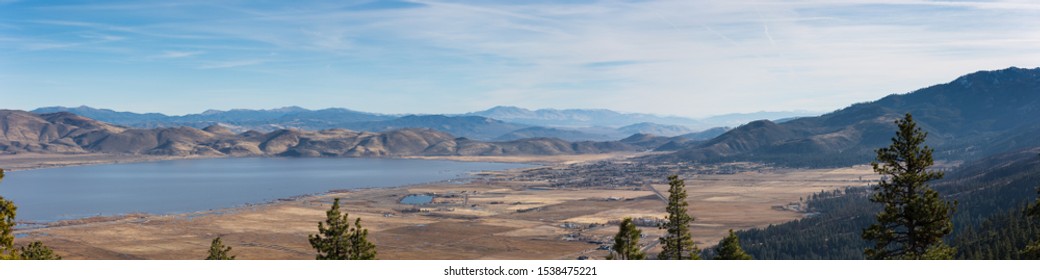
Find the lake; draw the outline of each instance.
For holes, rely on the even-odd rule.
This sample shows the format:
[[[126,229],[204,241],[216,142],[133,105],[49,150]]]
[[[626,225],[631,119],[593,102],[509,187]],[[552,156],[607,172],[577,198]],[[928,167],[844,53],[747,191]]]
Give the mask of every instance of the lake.
[[[41,222],[135,213],[169,214],[184,213],[267,202],[295,196],[325,193],[332,190],[399,186],[456,179],[466,179],[471,172],[530,167],[526,164],[446,161],[440,160],[335,158],[226,158],[218,159],[182,160],[124,164],[80,166],[8,172],[0,186],[0,194],[17,205],[17,220]]]

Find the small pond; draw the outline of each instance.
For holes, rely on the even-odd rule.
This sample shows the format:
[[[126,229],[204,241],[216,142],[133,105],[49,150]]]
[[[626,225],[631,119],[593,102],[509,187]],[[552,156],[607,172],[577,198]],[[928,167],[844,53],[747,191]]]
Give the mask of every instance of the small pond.
[[[405,197],[401,199],[400,203],[404,204],[415,205],[423,205],[431,203],[434,197],[433,195],[423,194],[412,194]]]

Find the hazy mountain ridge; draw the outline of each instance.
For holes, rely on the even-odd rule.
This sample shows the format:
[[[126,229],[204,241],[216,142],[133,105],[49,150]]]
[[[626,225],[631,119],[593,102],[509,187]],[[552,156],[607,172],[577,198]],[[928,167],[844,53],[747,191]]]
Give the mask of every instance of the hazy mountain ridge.
[[[713,116],[701,119],[699,121],[718,127],[730,127],[742,125],[757,120],[769,120],[775,122],[780,123],[803,117],[819,116],[819,113],[808,111],[799,110],[795,111],[782,111],[776,112],[762,111],[751,113],[736,113]]]
[[[844,165],[868,162],[872,157],[874,149],[886,145],[895,130],[894,120],[909,112],[923,129],[929,132],[928,144],[935,148],[939,159],[968,159],[981,157],[995,153],[1038,144],[1040,129],[1036,122],[1040,112],[1040,69],[1009,68],[1002,70],[977,72],[963,76],[949,83],[927,87],[905,94],[894,94],[872,102],[861,103],[817,117],[804,117],[778,124],[770,121],[757,121],[736,128],[711,140],[658,159],[669,160],[711,161],[730,160],[755,160],[798,165]]]
[[[603,134],[595,134],[582,131],[548,127],[534,126],[513,131],[502,135],[493,139],[496,141],[510,141],[527,138],[558,138],[569,141],[584,141],[588,140],[599,141],[607,141],[612,139],[616,139],[616,137]]]
[[[603,109],[542,109],[532,110],[511,106],[497,106],[487,110],[468,113],[463,115],[476,115],[511,122],[536,126],[559,127],[573,129],[596,127],[609,127],[616,128],[635,125],[642,123],[648,123],[663,126],[681,126],[688,130],[686,133],[717,127],[735,126],[756,120],[765,119],[776,120],[810,116],[819,114],[806,111],[764,112],[727,114],[698,119],[674,116],[662,116],[650,114],[632,113],[624,113]],[[627,134],[642,133],[654,133],[654,131],[641,131]]]
[[[670,137],[658,136],[650,134],[636,134],[621,140],[619,142],[643,148],[647,150],[668,151],[672,151],[675,149],[668,149],[671,147],[680,147],[696,143],[701,141],[691,140],[682,136]]]
[[[501,142],[486,142],[455,137],[450,134],[434,130],[413,128],[397,129],[379,133],[354,131],[345,129],[332,129],[316,131],[285,129],[265,133],[254,131],[235,134],[225,127],[214,125],[201,129],[190,127],[169,127],[145,129],[117,126],[65,112],[38,115],[24,111],[0,110],[0,151],[11,153],[31,152],[38,153],[94,153],[183,156],[289,156],[312,157],[358,157],[536,155],[582,154],[641,150],[641,148],[618,142],[570,142],[553,138],[538,138]]]
[[[733,128],[727,127],[715,127],[707,130],[680,135],[679,136],[687,139],[694,140],[708,140],[719,136],[723,134],[732,129]]]
[[[465,137],[465,141],[444,141],[438,151],[472,151],[491,144],[478,141],[494,139],[501,141],[562,138],[569,140],[608,139],[627,139],[614,142],[626,145],[625,149],[651,149],[676,153],[656,157],[651,160],[708,162],[750,160],[798,166],[828,166],[866,163],[872,158],[874,149],[886,145],[895,129],[893,121],[911,112],[920,126],[930,133],[928,144],[935,148],[937,159],[962,160],[979,158],[996,153],[1037,145],[1040,138],[1040,125],[1036,121],[1040,113],[1040,69],[1012,68],[993,71],[980,71],[960,77],[951,82],[923,88],[906,94],[893,94],[875,101],[855,104],[821,116],[793,118],[779,123],[766,120],[750,122],[730,130],[720,128],[668,138],[660,136],[649,138],[640,134],[674,134],[685,131],[682,127],[648,123],[631,124],[621,129],[606,127],[553,128],[516,123],[477,115],[484,114],[515,120],[532,117],[571,122],[609,121],[612,117],[631,116],[630,122],[638,120],[638,115],[627,115],[607,110],[530,110],[514,107],[496,107],[486,111],[454,116],[437,115],[405,116],[376,115],[343,109],[331,109],[312,111],[296,107],[268,110],[211,111],[203,114],[181,116],[190,120],[203,120],[203,115],[223,117],[210,119],[243,123],[254,114],[277,115],[277,122],[264,124],[276,130],[269,132],[244,132],[250,135],[267,135],[281,131],[286,127],[317,127],[303,131],[336,128],[380,133],[407,128],[423,128],[446,132],[450,135]],[[16,142],[7,143],[20,149],[76,149],[61,142]],[[511,146],[500,143],[482,150],[488,153],[509,153],[526,150],[516,143]],[[114,118],[155,118],[153,114],[124,114],[102,110],[86,110]],[[65,127],[53,122],[48,129],[65,130],[84,130],[79,127]],[[318,120],[334,114],[346,122]],[[571,152],[591,147],[586,145],[557,150]],[[247,124],[227,130],[237,133],[249,128]],[[196,128],[210,127],[213,123],[194,122]],[[541,140],[542,147],[560,146]],[[181,150],[186,148],[171,144],[167,148]],[[125,130],[135,134],[140,129],[112,128]],[[177,130],[160,130],[168,134],[178,134]],[[372,154],[395,154],[394,150]],[[141,136],[151,144],[151,136]],[[333,151],[323,151],[330,154],[343,154]],[[464,145],[451,149],[444,146]],[[639,136],[629,140],[626,135]],[[336,137],[355,137],[343,134]]]
[[[633,134],[644,133],[667,136],[673,136],[695,132],[686,126],[637,121],[646,119],[657,120],[669,118],[637,113],[642,118],[628,119],[626,115],[607,110],[553,110],[560,114],[559,118],[566,119],[581,115],[583,120],[596,124],[598,116],[611,116],[623,119],[618,127],[598,126],[574,127],[525,124],[472,114],[454,115],[388,115],[363,112],[340,108],[310,110],[294,106],[264,110],[236,109],[224,111],[218,110],[208,110],[202,113],[179,116],[171,116],[155,113],[142,114],[81,106],[77,107],[45,107],[31,111],[38,114],[68,112],[105,122],[137,128],[151,128],[189,126],[200,129],[217,124],[239,133],[251,130],[266,132],[282,129],[320,130],[338,128],[362,131],[379,132],[405,128],[426,128],[447,132],[453,135],[480,140],[510,140],[539,137],[559,138],[571,141],[605,141],[622,139]],[[525,110],[513,107],[495,107],[499,110]]]
[[[647,122],[642,122],[617,128],[619,131],[626,135],[641,134],[650,134],[669,137],[697,132],[685,126],[677,125],[665,125]]]
[[[42,114],[64,112],[69,112],[81,116],[97,120],[103,119],[110,123],[121,125],[128,125],[136,123],[150,123],[166,121],[169,116],[158,113],[144,113],[144,114],[129,112],[119,112],[107,109],[99,109],[86,106],[72,107],[67,107],[55,106],[53,107],[44,107],[33,110],[32,113]]]
[[[487,110],[463,114],[463,115],[480,116],[536,126],[565,127],[593,127],[597,126],[614,127],[620,127],[643,122],[656,123],[670,125],[689,125],[697,122],[693,119],[681,117],[667,117],[648,114],[622,113],[604,109],[545,109],[531,110],[510,106],[497,106]]]
[[[491,140],[508,133],[521,129],[527,128],[529,126],[500,121],[493,119],[475,116],[416,115],[409,115],[394,119],[377,121],[339,124],[335,127],[363,131],[380,132],[408,128],[426,128],[446,132],[454,135],[481,140]]]
[[[187,126],[201,128],[216,124],[234,127],[239,132],[250,130],[270,131],[287,128],[296,128],[313,130],[335,128],[345,123],[373,122],[394,119],[400,116],[369,113],[340,108],[332,108],[316,110],[310,110],[294,106],[262,110],[243,109],[221,110],[207,110],[203,113],[178,116],[172,116],[156,113],[141,114],[129,112],[119,112],[107,109],[98,109],[85,106],[78,107],[45,107],[31,111],[38,114],[61,112],[68,112],[104,122],[133,127],[146,128]]]

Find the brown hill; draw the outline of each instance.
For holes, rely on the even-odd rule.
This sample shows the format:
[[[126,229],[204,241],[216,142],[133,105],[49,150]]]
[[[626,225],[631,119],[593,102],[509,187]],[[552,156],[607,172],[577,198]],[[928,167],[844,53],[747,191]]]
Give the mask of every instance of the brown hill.
[[[68,113],[60,113],[37,115],[23,111],[9,110],[0,110],[0,150],[9,151],[43,152],[54,153],[81,153],[86,151],[73,139],[90,133],[101,132],[112,134],[123,132],[123,128],[102,123]]]
[[[234,132],[233,132],[228,128],[219,124],[215,124],[207,127],[203,128],[203,131],[218,135],[223,135],[225,136],[234,135]]]
[[[376,133],[336,129],[313,131],[286,129],[263,133],[251,131],[236,135],[224,126],[214,125],[201,130],[189,127],[133,129],[113,125],[65,112],[39,115],[23,111],[0,110],[0,150],[9,153],[33,152],[38,153],[91,153],[185,156],[284,156],[307,157],[386,157],[434,155],[438,156],[473,155],[546,155],[583,154],[641,150],[635,146],[619,142],[569,142],[554,138],[524,139],[506,142],[484,142],[455,137],[446,133],[430,129],[408,128]]]

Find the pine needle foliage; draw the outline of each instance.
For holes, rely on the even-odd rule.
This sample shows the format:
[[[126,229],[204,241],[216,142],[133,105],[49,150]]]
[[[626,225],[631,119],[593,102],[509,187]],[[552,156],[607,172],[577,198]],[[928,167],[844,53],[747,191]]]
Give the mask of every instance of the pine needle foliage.
[[[952,232],[953,226],[951,219],[956,205],[942,199],[937,191],[931,188],[927,182],[943,177],[943,172],[928,169],[933,165],[932,149],[924,144],[927,134],[917,127],[909,112],[905,117],[896,121],[898,128],[890,146],[878,149],[876,159],[872,164],[874,171],[884,177],[874,188],[874,193],[869,197],[872,202],[881,204],[883,208],[876,216],[876,223],[863,230],[862,238],[875,243],[874,248],[867,248],[864,252],[867,259],[952,259],[955,253],[955,249],[943,243],[943,238]]]
[[[715,260],[752,260],[753,258],[742,249],[739,239],[732,229],[729,230],[729,235],[722,240],[715,250],[716,254]]]
[[[690,231],[690,225],[695,219],[687,212],[688,206],[686,190],[684,180],[678,179],[678,175],[673,175],[668,177],[670,187],[669,192],[668,204],[666,208],[667,213],[666,222],[659,227],[667,231],[665,236],[661,237],[660,241],[663,246],[663,250],[659,253],[657,258],[663,260],[680,260],[689,259],[693,260],[700,259],[699,250],[693,240]]]
[[[1022,250],[1021,254],[1024,259],[1040,260],[1040,236],[1037,236],[1035,240],[1029,244]],[[1038,197],[1036,203],[1028,207],[1025,213],[1027,216],[1035,218],[1040,218],[1040,189],[1038,189]]]
[[[16,224],[15,219],[17,211],[17,207],[12,202],[7,200],[0,196],[0,260],[61,260],[60,256],[56,254],[49,248],[45,246],[41,242],[37,241],[31,243],[18,249],[14,248],[14,242],[13,229]],[[4,170],[0,168],[0,182],[4,177]]]
[[[645,254],[641,249],[639,245],[640,237],[642,233],[633,222],[633,218],[627,217],[622,220],[619,226],[619,230],[614,239],[614,244],[611,248],[612,250],[607,260],[642,260],[646,258]]]
[[[25,246],[21,247],[19,251],[19,259],[24,260],[61,260],[62,257],[54,253],[53,250],[44,245],[39,241],[35,241]]]
[[[222,243],[221,237],[217,237],[212,240],[210,249],[209,250],[209,254],[205,260],[235,260],[236,256],[230,254],[232,247],[226,246]]]
[[[340,208],[339,198],[335,198],[331,209],[326,212],[326,221],[318,223],[319,233],[316,235],[309,235],[309,241],[312,247],[316,249],[318,253],[315,258],[318,260],[372,260],[376,258],[376,250],[375,245],[367,240],[368,230],[362,228],[360,223],[361,219],[359,218],[354,221],[354,227],[351,226],[347,213],[341,213]]]
[[[0,259],[17,259],[17,255],[15,251],[14,244],[13,228],[15,225],[15,219],[17,207],[10,201],[6,200],[0,195]],[[0,181],[2,181],[4,174],[3,169],[0,169]]]

